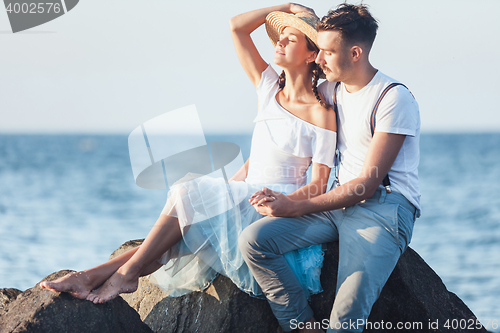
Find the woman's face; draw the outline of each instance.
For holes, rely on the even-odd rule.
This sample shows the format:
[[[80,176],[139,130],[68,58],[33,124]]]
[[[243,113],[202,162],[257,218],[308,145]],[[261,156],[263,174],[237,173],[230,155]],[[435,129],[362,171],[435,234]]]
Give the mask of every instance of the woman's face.
[[[283,68],[290,68],[303,66],[307,66],[306,61],[309,63],[315,60],[316,52],[308,49],[306,38],[304,34],[297,29],[290,27],[286,27],[281,34],[275,48],[275,52],[274,63]]]

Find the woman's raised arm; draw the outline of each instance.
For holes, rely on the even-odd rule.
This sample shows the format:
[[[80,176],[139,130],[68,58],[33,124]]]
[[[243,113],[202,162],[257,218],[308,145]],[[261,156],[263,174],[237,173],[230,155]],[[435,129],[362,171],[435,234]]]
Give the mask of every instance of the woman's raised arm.
[[[230,28],[237,55],[243,68],[254,85],[257,86],[260,81],[262,72],[266,69],[268,65],[262,58],[254,44],[250,36],[251,33],[265,22],[266,15],[274,11],[279,11],[291,13],[295,13],[307,11],[315,13],[312,9],[296,4],[290,3],[274,6],[243,13],[230,19]]]

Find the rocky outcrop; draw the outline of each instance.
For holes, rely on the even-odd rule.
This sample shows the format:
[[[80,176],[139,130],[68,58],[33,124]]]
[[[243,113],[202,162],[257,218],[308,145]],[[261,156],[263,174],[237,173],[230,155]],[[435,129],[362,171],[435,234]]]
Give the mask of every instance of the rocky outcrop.
[[[253,298],[242,292],[227,278],[219,275],[205,292],[194,292],[181,297],[172,298],[168,297],[159,302],[145,318],[145,323],[155,332],[197,332],[201,333],[224,332],[262,333],[267,332],[283,332],[279,326],[266,300]]]
[[[141,313],[141,317],[154,332],[252,332],[281,332],[267,302],[262,300],[253,298],[242,292],[227,278],[219,276],[206,291],[193,293],[177,298],[164,298],[158,301],[164,294],[145,278],[141,278],[139,290],[133,294],[122,296]],[[402,324],[402,330],[424,332],[470,332],[472,328],[476,328],[476,318],[467,306],[454,294],[448,291],[442,281],[415,251],[409,248],[402,256],[373,308],[364,332],[402,331],[396,329]],[[338,260],[338,243],[330,243],[327,250],[321,277],[324,293],[312,296],[311,305],[318,321],[328,319],[335,295]],[[122,245],[120,253],[139,245],[141,241]],[[461,329],[460,324],[468,323],[465,329]],[[487,332],[481,326],[477,332]]]
[[[366,326],[364,332],[374,332],[395,331],[399,324],[406,325],[406,332],[468,332],[472,331],[487,332],[482,326],[476,329],[476,317],[468,307],[454,293],[449,292],[439,277],[412,248],[408,248],[400,259],[374,306],[367,321],[371,323],[370,327]],[[321,279],[325,292],[313,296],[311,304],[317,320],[328,319],[335,294],[335,290],[338,261],[338,243],[330,243],[326,254]]]
[[[0,310],[0,332],[199,332],[242,332],[275,333],[282,332],[266,300],[253,298],[242,292],[227,278],[219,275],[207,290],[175,298],[168,297],[146,278],[141,278],[138,290],[131,294],[125,294],[105,304],[95,305],[88,301],[76,299],[65,293],[54,293],[36,286],[23,292],[3,289],[4,310]],[[402,256],[373,308],[364,332],[392,332],[396,331],[419,332],[468,332],[472,331],[487,332],[483,327],[477,327],[475,316],[457,296],[447,290],[441,280],[416,252],[409,248]],[[328,319],[335,295],[338,260],[338,243],[329,243],[321,276],[324,293],[312,296],[311,305],[319,322]],[[112,254],[111,258],[139,245],[142,240],[127,242]],[[70,271],[60,271],[44,279],[54,280]]]
[[[4,313],[0,318],[0,332],[37,332],[50,333],[73,332],[111,332],[109,333],[128,332],[151,333],[150,328],[140,320],[139,316],[124,300],[119,297],[109,303],[96,305],[89,301],[76,299],[65,293],[56,293],[40,288],[38,285],[27,290],[6,305]],[[59,271],[42,280],[53,280],[66,274],[71,271]]]
[[[181,297],[168,297],[161,289],[150,283],[147,277],[140,278],[138,290],[131,294],[122,294],[123,299],[131,306],[138,311],[145,323],[155,332],[211,332],[257,332],[261,333],[268,332],[283,332],[279,326],[266,300],[254,298],[241,291],[227,278],[219,275],[208,288],[202,292],[194,292]],[[141,244],[143,240],[134,240],[125,243],[110,256],[111,259]]]
[[[0,317],[2,314],[4,309],[8,303],[16,299],[18,295],[22,293],[22,291],[14,288],[3,288],[1,289],[0,290]]]

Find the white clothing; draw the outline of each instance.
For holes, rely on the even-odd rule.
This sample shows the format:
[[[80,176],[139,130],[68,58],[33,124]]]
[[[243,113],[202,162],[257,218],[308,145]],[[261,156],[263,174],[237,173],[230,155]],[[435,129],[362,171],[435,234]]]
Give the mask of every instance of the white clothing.
[[[263,73],[257,92],[259,99],[259,109],[252,141],[248,174],[245,181],[234,181],[227,184],[223,178],[213,178],[206,176],[190,174],[172,186],[162,214],[178,217],[183,239],[163,255],[158,262],[165,265],[151,275],[151,281],[175,297],[191,291],[204,289],[220,273],[228,277],[242,290],[253,296],[263,297],[261,289],[250,272],[237,247],[239,234],[249,225],[262,217],[248,201],[249,197],[264,186],[286,194],[291,193],[306,184],[306,172],[312,161],[333,167],[336,142],[336,133],[303,121],[279,106],[275,98],[279,88],[277,83],[278,75],[270,66]],[[307,295],[322,291],[319,277],[323,258],[323,252],[320,244],[286,253],[285,257]]]
[[[334,154],[337,136],[336,132],[316,126],[299,118],[283,108],[276,100],[276,95],[279,90],[277,74],[270,65],[262,74],[262,78],[257,88],[257,92],[259,100],[259,112],[254,121],[255,125],[252,141],[248,174],[245,182],[250,184],[275,183],[284,183],[296,185],[300,187],[306,184],[306,170],[312,162],[320,163],[332,168],[334,161]]]
[[[382,132],[406,135],[403,145],[396,159],[389,172],[391,189],[400,193],[408,199],[420,211],[420,193],[418,179],[420,124],[419,108],[417,103],[408,89],[399,85],[390,89],[381,102],[376,115],[375,132]],[[349,93],[343,83],[337,88],[338,124],[338,148],[340,152],[339,181],[341,185],[358,177],[362,169],[365,158],[372,139],[370,127],[370,117],[376,102],[384,89],[391,83],[398,82],[378,71],[370,82],[360,90],[354,93]],[[319,86],[319,91],[329,103],[333,105],[333,93],[336,82],[326,82]]]

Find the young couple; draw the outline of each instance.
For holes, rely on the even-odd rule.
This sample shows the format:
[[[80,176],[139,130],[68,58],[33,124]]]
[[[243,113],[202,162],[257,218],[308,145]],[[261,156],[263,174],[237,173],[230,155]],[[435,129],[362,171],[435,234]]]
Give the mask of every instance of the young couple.
[[[284,331],[291,331],[293,323],[308,322],[303,331],[318,331],[308,300],[309,294],[321,291],[319,277],[322,255],[320,244],[339,240],[339,264],[336,295],[331,313],[329,332],[361,332],[364,328],[351,323],[367,319],[373,304],[411,238],[414,222],[420,213],[418,175],[420,121],[418,106],[410,92],[402,85],[390,86],[396,82],[370,65],[369,54],[379,25],[364,6],[342,4],[319,21],[312,9],[296,4],[286,4],[244,13],[232,18],[230,23],[234,44],[242,66],[257,90],[259,104],[249,161],[226,183],[221,179],[193,179],[172,187],[165,207],[143,244],[99,266],[52,281],[42,281],[41,287],[98,303],[106,302],[121,294],[137,290],[139,277],[154,273],[152,281],[165,289],[202,289],[219,273],[226,275],[241,289],[254,296],[265,296]],[[261,57],[249,35],[263,23],[275,47],[274,62],[284,69],[280,76]],[[327,192],[327,182],[337,146],[339,153],[338,184]],[[312,163],[311,181],[306,184],[306,171]],[[316,87],[320,75],[325,75],[327,81]],[[232,198],[220,193],[232,193]]]

